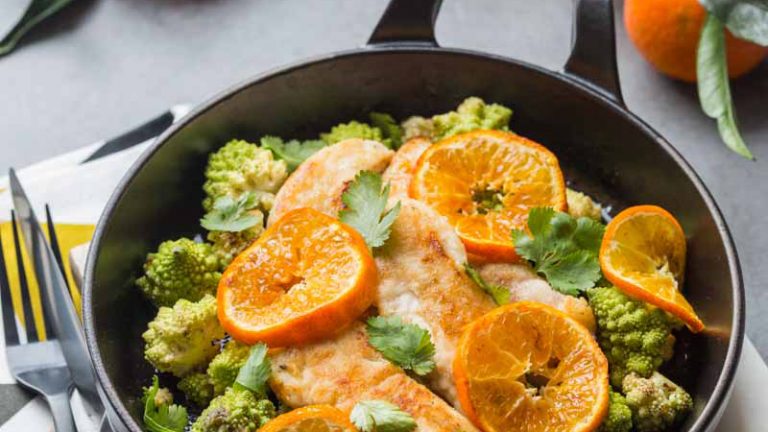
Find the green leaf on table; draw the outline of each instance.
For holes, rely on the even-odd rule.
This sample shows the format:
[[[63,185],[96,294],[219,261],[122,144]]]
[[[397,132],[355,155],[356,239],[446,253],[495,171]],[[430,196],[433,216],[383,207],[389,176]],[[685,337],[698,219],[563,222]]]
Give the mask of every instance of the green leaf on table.
[[[700,0],[700,3],[713,15],[717,17],[719,21],[725,25],[732,34],[738,38],[750,41],[763,46],[768,46],[768,0]]]
[[[389,140],[393,149],[398,149],[402,144],[404,131],[398,122],[389,114],[376,112],[370,112],[369,117],[373,126],[381,130],[384,138]]]
[[[23,36],[39,23],[60,10],[73,1],[71,0],[33,0],[30,4],[25,12],[13,28],[0,41],[0,56],[10,53],[16,46]]]
[[[517,254],[531,262],[536,272],[544,276],[553,288],[565,294],[576,296],[582,291],[594,287],[601,277],[598,255],[604,232],[604,226],[598,222],[586,217],[574,218],[566,213],[555,211],[551,208],[538,207],[530,210],[527,223],[528,231],[513,229],[512,236]]]
[[[380,400],[365,400],[357,403],[353,408],[350,414],[350,421],[362,432],[408,432],[412,431],[416,428],[416,424],[413,418],[394,404]]]
[[[275,157],[285,161],[289,171],[293,171],[303,162],[312,155],[324,147],[328,145],[325,141],[319,140],[310,140],[304,141],[292,140],[285,143],[281,138],[272,136],[266,136],[260,139],[261,147],[271,150]]]
[[[700,37],[697,55],[697,68],[698,94],[703,111],[710,117],[717,120],[718,128],[721,138],[728,147],[745,158],[752,159],[754,158],[740,134],[737,123],[731,96],[727,65],[725,46],[725,37],[723,25],[714,15],[709,13]]]
[[[406,324],[397,316],[384,317],[378,316],[367,319],[367,331],[369,344],[382,354],[386,359],[405,370],[410,370],[421,376],[425,375],[432,371],[435,367],[434,357],[435,353],[435,347],[427,330],[415,324]]]
[[[200,221],[202,227],[210,231],[240,232],[259,224],[263,223],[263,215],[259,212],[249,212],[258,206],[259,202],[258,196],[252,192],[245,192],[236,200],[228,196],[217,198],[211,211],[206,214]]]
[[[263,343],[258,343],[251,347],[249,357],[244,365],[240,368],[234,385],[246,389],[263,398],[267,398],[267,382],[271,373],[271,362],[267,355],[268,349],[267,345]]]
[[[153,432],[183,432],[188,422],[188,414],[186,408],[180,405],[173,404],[172,396],[167,389],[160,389],[158,377],[153,375],[152,387],[144,388],[143,402],[144,406],[143,421],[148,431]]]
[[[509,289],[503,286],[499,285],[490,284],[485,281],[477,270],[474,268],[468,263],[464,263],[465,272],[473,282],[491,296],[497,305],[501,305],[509,303],[510,299],[510,293]]]
[[[389,194],[389,183],[382,188],[382,178],[380,174],[369,171],[360,171],[349,185],[346,191],[341,195],[345,208],[339,212],[339,219],[357,230],[363,237],[366,243],[371,249],[383,246],[390,234],[390,229],[400,210],[400,202],[396,203],[393,207],[385,211]]]

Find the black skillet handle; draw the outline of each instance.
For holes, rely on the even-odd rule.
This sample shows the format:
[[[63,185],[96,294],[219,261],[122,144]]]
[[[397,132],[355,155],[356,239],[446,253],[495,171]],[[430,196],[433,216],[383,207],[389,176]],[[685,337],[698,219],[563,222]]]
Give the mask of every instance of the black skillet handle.
[[[612,0],[575,0],[575,6],[571,54],[564,67],[564,72],[618,103],[623,105],[617,65],[614,23],[614,10]]]
[[[367,46],[396,45],[405,45],[438,47],[434,34],[434,26],[441,4],[443,0],[391,0],[385,12],[368,40]]]

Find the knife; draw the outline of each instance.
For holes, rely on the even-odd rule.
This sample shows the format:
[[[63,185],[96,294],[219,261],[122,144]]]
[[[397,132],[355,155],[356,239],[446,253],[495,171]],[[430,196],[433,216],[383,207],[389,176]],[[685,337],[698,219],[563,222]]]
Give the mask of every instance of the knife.
[[[9,174],[12,197],[21,230],[24,237],[27,253],[31,259],[41,292],[41,297],[46,303],[47,309],[52,311],[52,327],[59,341],[74,383],[82,397],[92,407],[99,412],[104,412],[104,407],[99,396],[99,390],[85,340],[80,321],[68,290],[62,270],[58,265],[54,254],[48,243],[29,201],[14,170],[10,169]]]

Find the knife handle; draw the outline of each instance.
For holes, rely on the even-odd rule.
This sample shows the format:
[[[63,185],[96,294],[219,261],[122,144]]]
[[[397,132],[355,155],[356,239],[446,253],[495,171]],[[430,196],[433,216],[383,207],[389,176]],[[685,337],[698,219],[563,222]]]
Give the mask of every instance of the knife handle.
[[[69,399],[69,395],[67,391],[59,393],[45,396],[48,403],[54,421],[55,431],[58,432],[76,432],[74,420],[71,409]]]

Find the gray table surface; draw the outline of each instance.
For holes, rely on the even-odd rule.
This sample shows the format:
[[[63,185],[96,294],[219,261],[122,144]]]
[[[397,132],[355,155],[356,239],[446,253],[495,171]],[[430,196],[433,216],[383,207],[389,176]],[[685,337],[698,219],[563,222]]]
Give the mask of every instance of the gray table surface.
[[[122,132],[178,102],[199,103],[231,84],[268,69],[313,55],[360,46],[366,39],[386,5],[386,0],[80,0],[30,36],[17,52],[0,60],[0,173],[10,166],[20,167]],[[747,287],[748,334],[764,357],[768,355],[768,293],[763,287],[768,281],[768,269],[764,259],[768,252],[768,226],[763,222],[768,200],[768,64],[734,84],[733,92],[745,137],[758,160],[750,163],[730,152],[719,141],[714,124],[701,113],[694,86],[673,82],[654,72],[639,56],[625,36],[618,14],[617,19],[620,72],[626,104],[672,142],[696,169],[715,196],[736,239]],[[509,1],[479,0],[445,0],[436,30],[442,45],[475,49],[513,57],[552,69],[560,69],[569,52],[571,28],[571,4],[569,0]],[[16,401],[0,407],[0,424],[24,401],[14,389],[0,390],[0,399]]]

